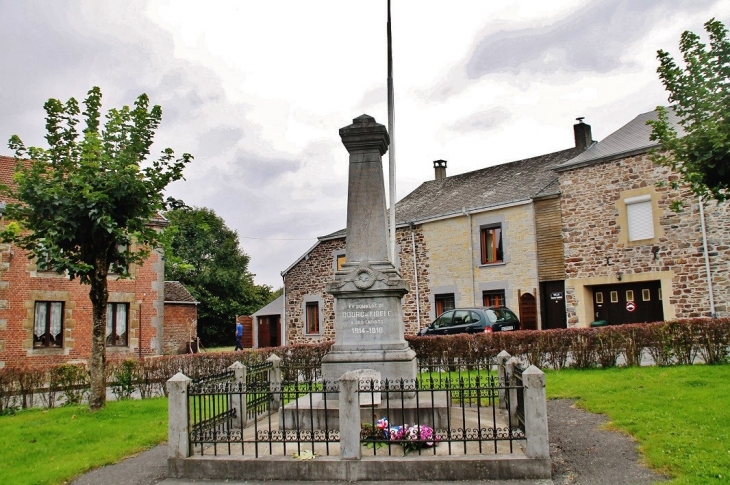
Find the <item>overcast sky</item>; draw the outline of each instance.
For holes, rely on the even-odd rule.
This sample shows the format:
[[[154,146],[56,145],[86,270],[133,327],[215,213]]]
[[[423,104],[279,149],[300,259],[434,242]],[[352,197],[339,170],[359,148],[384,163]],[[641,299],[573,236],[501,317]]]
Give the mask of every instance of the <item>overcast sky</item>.
[[[156,145],[195,155],[182,180],[172,185],[167,192],[191,205],[212,208],[239,236],[257,283],[281,287],[280,273],[316,242],[316,238],[346,226],[347,156],[337,131],[365,112],[387,126],[386,61],[386,0],[146,1],[0,0],[0,154],[12,155],[5,142],[15,133],[28,145],[44,145],[44,102],[49,98],[82,100],[91,86],[101,86],[106,108],[130,104],[143,92],[164,109]],[[602,139],[639,114],[668,101],[656,74],[656,50],[662,48],[676,54],[680,35],[685,29],[703,33],[702,24],[713,16],[730,25],[730,2],[723,0],[530,0],[508,1],[464,0],[392,0],[398,200],[433,176],[432,160],[447,159],[449,175],[573,147],[572,123],[580,115],[592,126],[594,139]],[[383,162],[387,181],[387,154]]]

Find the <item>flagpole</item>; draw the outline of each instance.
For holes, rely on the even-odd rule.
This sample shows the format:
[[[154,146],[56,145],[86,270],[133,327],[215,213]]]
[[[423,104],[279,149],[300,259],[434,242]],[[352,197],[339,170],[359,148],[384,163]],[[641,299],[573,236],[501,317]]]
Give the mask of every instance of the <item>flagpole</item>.
[[[387,46],[388,68],[387,79],[388,101],[388,131],[390,139],[389,156],[389,193],[390,209],[389,214],[390,236],[389,241],[390,259],[394,266],[396,263],[396,256],[395,252],[396,244],[395,212],[396,192],[396,168],[395,145],[394,120],[394,101],[393,78],[392,44],[391,23],[391,17],[390,0],[387,0]]]

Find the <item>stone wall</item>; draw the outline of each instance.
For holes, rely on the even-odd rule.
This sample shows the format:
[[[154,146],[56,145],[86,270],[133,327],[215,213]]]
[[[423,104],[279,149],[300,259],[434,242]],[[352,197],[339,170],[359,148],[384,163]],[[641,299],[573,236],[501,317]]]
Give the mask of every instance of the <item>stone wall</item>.
[[[285,298],[286,344],[309,343],[324,341],[334,341],[334,298],[325,292],[326,284],[334,280],[335,264],[337,254],[343,254],[345,250],[345,237],[321,241],[310,252],[288,271],[285,277]],[[414,335],[419,329],[417,315],[420,309],[421,326],[429,323],[429,265],[428,252],[421,226],[415,226],[413,237],[415,243],[418,272],[419,308],[416,307],[416,290],[411,233],[409,228],[401,228],[396,231],[396,242],[399,248],[399,268],[401,275],[410,285],[410,292],[404,297],[402,302],[406,335]],[[320,301],[320,335],[305,335],[304,303],[306,299]]]
[[[671,183],[679,178],[667,168],[653,164],[645,154],[620,160],[596,164],[559,173],[560,179],[566,276],[568,326],[585,326],[592,321],[592,302],[588,288],[595,285],[654,280],[661,281],[665,319],[710,316],[710,308],[698,202],[688,191],[670,189]],[[730,289],[728,274],[730,267],[730,223],[727,204],[718,205],[710,201],[705,207],[708,238],[716,310],[719,316],[728,316],[727,300]],[[653,239],[631,242],[628,237],[624,199],[647,194],[652,202],[655,227]],[[670,209],[671,201],[680,198],[686,206],[678,213]]]
[[[456,307],[482,306],[482,291],[504,290],[507,306],[519,314],[518,292],[535,294],[538,286],[534,213],[532,204],[529,203],[493,211],[488,211],[436,221],[424,225],[424,233],[429,246],[431,301],[433,305],[434,294],[454,293]],[[481,265],[481,253],[480,230],[482,226],[492,226],[499,224],[502,229],[504,262]],[[431,320],[436,317],[432,306]]]
[[[28,259],[24,251],[3,243],[0,247],[0,367],[12,365],[41,365],[65,362],[85,362],[90,355],[91,345],[92,310],[88,295],[90,287],[53,272],[39,271],[34,261]],[[158,343],[161,339],[163,312],[163,278],[158,272],[162,264],[160,254],[154,250],[143,265],[131,267],[132,278],[120,279],[112,275],[109,279],[109,302],[129,302],[128,329],[128,347],[108,347],[107,355],[138,355],[141,345],[143,355],[158,355],[161,351]],[[63,301],[64,305],[62,348],[33,348],[34,307],[36,301]],[[142,333],[140,344],[140,320]]]

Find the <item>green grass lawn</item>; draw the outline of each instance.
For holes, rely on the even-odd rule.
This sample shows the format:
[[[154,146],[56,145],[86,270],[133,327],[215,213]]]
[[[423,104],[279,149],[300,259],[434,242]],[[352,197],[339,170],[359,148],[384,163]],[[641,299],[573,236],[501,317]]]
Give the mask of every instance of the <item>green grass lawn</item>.
[[[10,416],[0,416],[0,434],[3,444],[0,454],[0,484],[61,484],[91,469],[112,463],[162,442],[167,439],[167,399],[160,398],[137,401],[108,402],[106,409],[91,414],[85,406],[66,407],[47,410],[25,410]]]
[[[547,373],[547,390],[549,398],[573,398],[578,400],[578,405],[592,412],[606,414],[610,419],[614,428],[626,431],[636,438],[647,464],[657,470],[674,476],[673,484],[697,484],[730,482],[730,366],[697,366],[659,368],[655,367],[551,371]],[[47,410],[25,410],[11,416],[0,416],[0,433],[4,446],[0,454],[0,484],[61,484],[91,469],[115,462],[164,441],[167,433],[167,399],[109,402],[104,410],[90,414],[85,407],[70,407]]]
[[[730,483],[730,366],[696,366],[654,367],[551,371],[547,373],[547,392],[549,398],[576,398],[579,406],[592,412],[606,414],[611,419],[611,427],[625,431],[635,437],[647,464],[653,469],[672,475],[672,484]]]

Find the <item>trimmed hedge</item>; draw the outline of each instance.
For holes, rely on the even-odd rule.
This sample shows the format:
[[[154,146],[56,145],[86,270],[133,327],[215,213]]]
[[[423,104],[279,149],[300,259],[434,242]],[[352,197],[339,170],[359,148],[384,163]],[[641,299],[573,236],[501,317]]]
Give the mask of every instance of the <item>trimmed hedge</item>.
[[[675,321],[590,328],[575,328],[538,331],[499,332],[484,334],[466,334],[438,337],[406,337],[420,360],[463,358],[468,361],[493,359],[502,350],[541,368],[561,369],[569,366],[577,368],[614,367],[623,356],[623,365],[638,366],[645,351],[657,365],[678,365],[695,363],[698,357],[708,364],[728,363],[730,356],[730,318],[717,319],[688,319]],[[264,362],[272,353],[281,358],[285,380],[294,369],[299,374],[321,367],[322,357],[328,352],[333,342],[258,349],[238,352],[204,353],[134,359],[108,359],[107,364],[107,381],[118,399],[139,395],[144,398],[166,394],[165,382],[179,371],[191,378],[223,372],[233,363],[239,361],[246,365]],[[65,403],[78,403],[84,398],[88,384],[88,370],[81,364],[62,364],[42,367],[10,366],[0,369],[0,414],[15,407],[54,406],[59,400]]]

